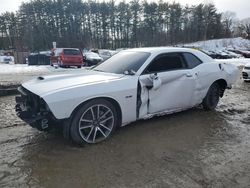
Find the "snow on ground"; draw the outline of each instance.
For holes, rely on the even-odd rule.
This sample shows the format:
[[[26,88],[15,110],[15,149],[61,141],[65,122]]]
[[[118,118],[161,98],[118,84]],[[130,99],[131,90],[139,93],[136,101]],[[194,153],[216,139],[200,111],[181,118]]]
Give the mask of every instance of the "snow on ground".
[[[36,73],[45,72],[49,72],[50,66],[29,66],[26,64],[0,64],[0,74],[25,74],[34,73],[38,72]]]
[[[56,69],[56,68],[49,65],[31,66],[30,66],[26,64],[0,64],[0,76],[3,75],[10,74],[14,75],[15,74],[28,74],[45,73],[58,72],[62,72],[76,69],[74,68],[65,69],[59,68]]]
[[[6,64],[0,63],[0,86],[16,85],[24,82],[34,78],[38,76],[55,74],[59,74],[67,72],[80,73],[84,70],[84,68],[80,69],[76,68],[77,67],[67,68],[56,68],[49,65],[31,66],[26,65],[28,64]]]
[[[186,44],[183,46],[188,46],[197,47],[206,50],[218,50],[227,48],[244,49],[250,49],[250,40],[244,39],[240,37],[236,38],[232,38],[218,39],[204,41],[200,41],[192,43]]]

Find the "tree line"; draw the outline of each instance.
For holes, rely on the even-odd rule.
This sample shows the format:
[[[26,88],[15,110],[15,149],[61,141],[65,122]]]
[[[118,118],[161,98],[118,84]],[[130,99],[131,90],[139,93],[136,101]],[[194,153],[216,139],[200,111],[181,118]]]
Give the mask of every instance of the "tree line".
[[[0,49],[14,48],[20,50],[27,50],[34,51],[51,49],[53,40],[57,42],[57,46],[64,47],[91,48],[108,48],[112,49],[133,47],[158,46],[172,45],[210,39],[214,39],[233,36],[234,30],[231,15],[221,15],[213,4],[202,4],[190,6],[183,6],[176,2],[170,3],[159,0],[157,3],[137,0],[132,0],[128,3],[124,1],[117,3],[113,0],[100,2],[93,0],[84,1],[80,0],[35,0],[22,4],[17,12],[5,12],[0,15]],[[244,32],[244,28],[249,30],[249,23],[246,28],[241,25],[241,31],[240,35],[250,37],[249,33]]]

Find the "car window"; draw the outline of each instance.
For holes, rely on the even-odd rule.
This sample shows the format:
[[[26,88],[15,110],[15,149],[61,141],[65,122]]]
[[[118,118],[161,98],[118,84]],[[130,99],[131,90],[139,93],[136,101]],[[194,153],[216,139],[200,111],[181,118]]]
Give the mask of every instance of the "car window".
[[[190,53],[183,53],[184,58],[186,61],[188,68],[192,69],[193,68],[201,64],[203,62],[194,55]]]
[[[175,53],[170,53],[168,54],[163,54],[155,58],[146,69],[144,72],[145,73],[152,73],[168,71],[180,69],[185,69],[186,67],[186,65],[182,58],[179,54]]]
[[[119,74],[125,74],[126,71],[131,73],[132,74],[133,72],[137,72],[139,69],[144,63],[148,58],[150,55],[150,53],[145,52],[127,51],[123,51],[116,54],[105,61],[101,64],[93,68],[93,70],[107,72]]]
[[[64,49],[64,55],[80,55],[80,51],[76,49]]]

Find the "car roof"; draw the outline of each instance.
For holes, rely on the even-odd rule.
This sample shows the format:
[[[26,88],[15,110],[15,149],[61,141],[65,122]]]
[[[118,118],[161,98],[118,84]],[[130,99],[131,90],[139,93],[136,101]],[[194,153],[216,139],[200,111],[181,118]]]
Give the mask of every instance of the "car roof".
[[[134,51],[143,52],[156,53],[163,52],[161,53],[166,52],[193,52],[198,50],[189,48],[173,47],[144,47],[142,48],[133,48],[125,50],[123,51]]]
[[[212,58],[203,52],[202,52],[199,50],[191,48],[173,47],[147,47],[145,48],[135,48],[124,50],[122,51],[139,52],[144,52],[151,53],[151,55],[157,55],[163,53],[181,52],[184,52],[191,53],[197,56],[203,62],[208,62],[215,61]]]
[[[56,48],[56,50],[66,50],[64,49],[69,50],[80,50],[77,48]]]

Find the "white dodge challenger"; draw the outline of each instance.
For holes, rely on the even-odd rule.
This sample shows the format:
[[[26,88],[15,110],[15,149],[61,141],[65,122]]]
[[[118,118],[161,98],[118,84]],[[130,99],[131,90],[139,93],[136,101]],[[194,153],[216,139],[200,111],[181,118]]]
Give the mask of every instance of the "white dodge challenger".
[[[43,130],[47,130],[56,125],[63,128],[64,135],[70,138],[77,143],[96,143],[107,139],[117,127],[123,126],[139,119],[146,119],[158,115],[168,114],[181,111],[201,104],[205,110],[213,110],[219,102],[219,98],[223,96],[225,89],[231,88],[239,75],[239,71],[236,66],[224,63],[218,63],[204,53],[193,49],[159,47],[155,48],[140,48],[121,51],[104,62],[88,70],[83,70],[79,73],[75,73],[69,72],[65,74],[45,76],[39,77],[23,84],[19,89],[20,95],[16,97],[16,111],[18,116],[33,127]]]

